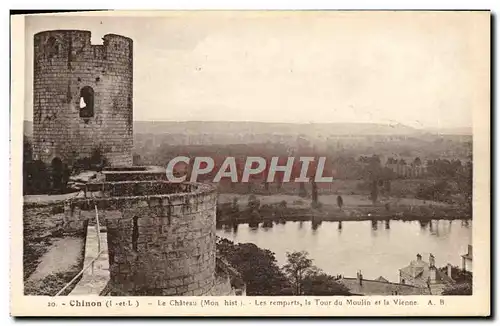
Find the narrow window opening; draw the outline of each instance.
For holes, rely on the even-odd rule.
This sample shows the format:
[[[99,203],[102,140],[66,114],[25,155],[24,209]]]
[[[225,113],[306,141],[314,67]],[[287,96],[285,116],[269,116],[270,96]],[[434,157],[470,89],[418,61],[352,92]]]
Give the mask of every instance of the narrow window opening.
[[[133,223],[132,242],[132,247],[135,252],[137,252],[137,243],[139,235],[138,230],[138,217],[134,216],[136,217],[133,217]]]
[[[51,58],[57,55],[58,55],[59,50],[59,46],[55,37],[52,36],[47,39],[46,47],[46,51],[48,58]]]
[[[133,105],[131,96],[129,95],[127,98],[127,107],[128,111],[127,120],[128,125],[131,126],[133,125]]]
[[[89,118],[94,116],[94,92],[92,88],[88,86],[84,86],[80,91],[80,97],[79,101],[80,115],[81,118]]]

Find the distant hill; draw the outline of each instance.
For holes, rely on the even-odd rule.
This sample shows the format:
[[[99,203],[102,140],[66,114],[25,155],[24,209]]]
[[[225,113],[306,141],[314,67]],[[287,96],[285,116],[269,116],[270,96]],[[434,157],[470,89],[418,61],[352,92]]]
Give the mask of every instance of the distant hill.
[[[300,134],[313,136],[319,134],[324,136],[345,135],[361,136],[362,135],[402,135],[419,133],[418,130],[401,124],[397,125],[366,123],[316,123],[304,124],[282,123],[248,122],[217,121],[215,122],[193,121],[182,122],[170,121],[134,121],[134,134],[189,134],[193,135],[208,134],[276,134],[291,135]],[[24,132],[27,136],[32,134],[32,121],[24,121]]]
[[[23,123],[23,131],[24,135],[31,136],[32,136],[33,132],[33,123],[34,122],[25,120]]]
[[[317,135],[329,136],[338,135],[399,135],[420,133],[417,129],[402,125],[390,125],[366,123],[316,123],[304,124],[282,123],[246,122],[209,122],[197,121],[181,122],[159,121],[134,121],[134,133],[155,134],[169,133],[174,134],[181,133],[197,135],[198,134],[278,134],[289,135],[300,134],[312,136]]]
[[[474,133],[473,132],[471,127],[461,127],[457,128],[437,128],[427,129],[427,131],[434,134],[449,135],[465,135],[470,136]]]
[[[277,155],[287,155],[289,149],[312,146],[316,150],[330,153],[339,151],[345,156],[369,155],[376,154],[385,157],[398,157],[411,159],[418,157],[429,159],[443,158],[454,159],[468,159],[471,154],[472,136],[460,134],[460,130],[447,130],[448,134],[431,130],[416,129],[403,125],[392,125],[364,123],[332,123],[308,124],[241,122],[202,122],[134,121],[134,154],[138,155],[145,164],[162,165],[172,155],[202,153],[197,155],[244,155],[241,153],[252,153],[257,156],[265,152]],[[32,121],[25,121],[25,136],[32,137]]]
[[[382,135],[417,135],[425,133],[447,135],[472,135],[472,128],[465,127],[461,128],[445,128],[439,129],[435,128],[421,129],[417,129],[401,124],[391,125],[387,124],[365,123],[316,123],[304,124],[282,123],[248,122],[217,121],[215,122],[193,121],[182,122],[170,121],[134,121],[134,134],[180,134],[193,135],[216,134],[220,135],[243,134],[253,134],[257,135],[268,134],[297,135],[315,136],[320,135],[324,137],[333,136],[359,136]],[[32,121],[24,121],[24,134],[31,136],[33,125]]]

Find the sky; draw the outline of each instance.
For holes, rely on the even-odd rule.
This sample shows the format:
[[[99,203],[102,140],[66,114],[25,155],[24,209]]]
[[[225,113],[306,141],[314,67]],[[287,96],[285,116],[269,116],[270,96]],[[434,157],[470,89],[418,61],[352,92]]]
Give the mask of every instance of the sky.
[[[92,31],[92,43],[101,44],[103,35],[113,33],[131,37],[134,42],[134,120],[199,121],[247,121],[304,123],[315,122],[352,122],[399,123],[418,128],[454,128],[471,127],[472,109],[483,102],[478,87],[485,86],[485,60],[489,62],[489,42],[489,14],[466,12],[309,12],[158,12],[154,14],[117,16],[108,15],[88,16],[49,15],[28,16],[25,21],[26,50],[25,81],[25,119],[32,120],[33,37],[36,32],[55,29],[80,29]]]

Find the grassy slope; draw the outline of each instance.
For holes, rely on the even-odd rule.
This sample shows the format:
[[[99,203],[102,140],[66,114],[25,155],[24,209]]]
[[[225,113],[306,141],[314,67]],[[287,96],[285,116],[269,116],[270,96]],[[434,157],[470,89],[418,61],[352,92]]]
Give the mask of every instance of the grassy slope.
[[[64,234],[62,224],[62,216],[59,209],[50,205],[37,208],[24,209],[23,242],[23,265],[24,291],[26,295],[54,295],[81,270],[84,258],[86,230],[69,236]],[[72,241],[73,244],[80,247],[74,249],[81,253],[62,270],[55,265],[53,271],[44,271],[45,277],[41,278],[31,279],[31,277],[36,271],[42,261],[47,255],[54,243],[58,240],[67,238],[75,238],[79,241]],[[74,286],[68,288],[65,294],[69,293]],[[64,256],[64,250],[60,255]]]

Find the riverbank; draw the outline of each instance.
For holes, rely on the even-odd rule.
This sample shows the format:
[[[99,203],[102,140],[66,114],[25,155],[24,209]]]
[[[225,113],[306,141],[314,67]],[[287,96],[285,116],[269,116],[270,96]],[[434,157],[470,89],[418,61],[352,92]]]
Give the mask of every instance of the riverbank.
[[[427,261],[430,253],[434,254],[436,266],[443,267],[449,263],[453,266],[462,268],[462,255],[468,252],[468,247],[472,242],[473,221],[465,220],[433,220],[428,222],[388,220],[382,221],[324,222],[316,224],[310,221],[277,223],[271,227],[267,227],[260,223],[258,227],[246,224],[232,225],[224,225],[217,229],[216,236],[238,243],[252,243],[273,253],[280,267],[286,264],[287,252],[298,251],[307,251],[316,266],[331,275],[355,276],[360,269],[365,279],[375,280],[382,277],[390,282],[399,282],[399,270],[407,266],[420,254]]]
[[[374,205],[364,196],[359,195],[343,196],[344,205],[340,208],[336,203],[336,196],[320,196],[320,205],[316,208],[311,207],[311,201],[294,196],[281,195],[277,196],[254,196],[253,200],[258,204],[249,204],[249,196],[231,195],[224,194],[219,197],[217,220],[219,224],[259,223],[267,221],[316,221],[331,221],[398,220],[409,221],[413,220],[426,221],[442,219],[447,220],[462,219],[467,220],[472,218],[472,212],[465,207],[436,202],[432,202],[409,198],[385,198]]]

